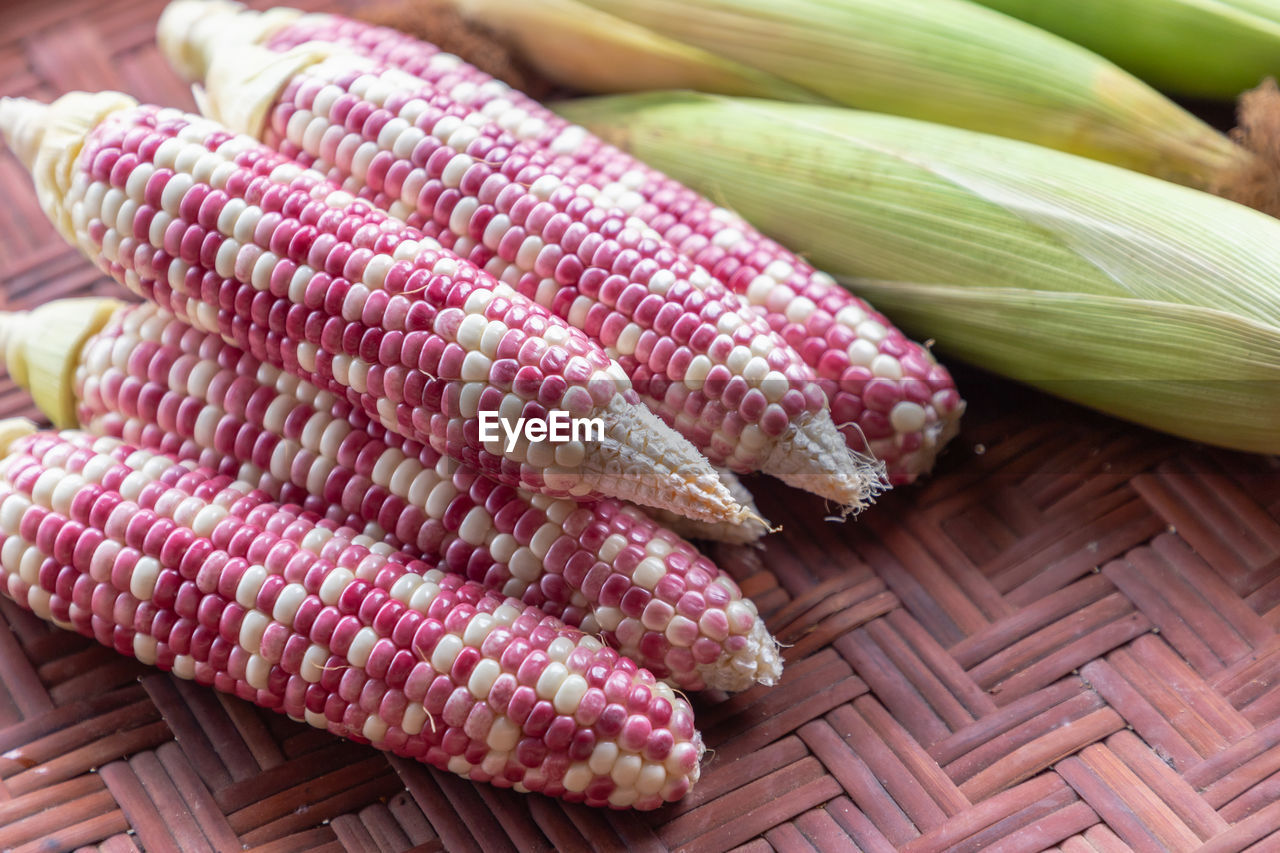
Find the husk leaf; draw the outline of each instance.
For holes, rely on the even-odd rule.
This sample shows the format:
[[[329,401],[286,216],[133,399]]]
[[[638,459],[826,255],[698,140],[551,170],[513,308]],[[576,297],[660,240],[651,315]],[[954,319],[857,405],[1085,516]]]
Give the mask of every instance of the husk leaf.
[[[1189,96],[1233,98],[1242,90],[1257,85],[1262,78],[1280,73],[1280,7],[1270,0],[1075,0],[1069,3],[1040,0],[976,0],[983,5],[1021,19],[1090,49],[1162,89]]]
[[[656,0],[582,0],[592,6],[669,37],[760,69],[845,106],[916,118],[1011,137],[1097,159],[1200,188],[1213,188],[1218,174],[1248,157],[1225,137],[1142,82],[1085,49],[1022,22],[963,0]],[[1073,10],[1077,4],[1046,3]]]
[[[726,205],[830,273],[853,279],[852,286],[913,335],[935,339],[941,350],[1100,409],[1187,437],[1246,449],[1280,453],[1280,223],[1239,204],[1106,165],[1005,139],[910,120],[847,110],[680,93],[590,100],[561,105],[565,115]]]
[[[447,0],[464,19],[477,21],[512,46],[521,59],[551,81],[577,91],[595,93],[630,92],[669,88],[688,88],[718,93],[810,102],[827,102],[824,98],[770,74],[667,37],[574,0]]]

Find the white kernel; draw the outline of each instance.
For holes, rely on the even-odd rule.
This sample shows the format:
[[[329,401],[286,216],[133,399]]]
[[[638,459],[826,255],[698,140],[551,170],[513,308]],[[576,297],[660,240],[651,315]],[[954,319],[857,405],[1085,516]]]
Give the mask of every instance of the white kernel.
[[[458,654],[463,650],[464,644],[461,638],[452,634],[446,634],[437,642],[431,657],[431,666],[437,673],[446,674],[450,672]]]
[[[353,639],[346,655],[347,660],[355,667],[364,667],[378,639],[377,633],[370,626],[364,626],[358,630]]]
[[[621,756],[614,762],[610,775],[614,782],[622,789],[630,789],[634,787],[639,778],[643,763],[643,759],[638,755],[630,754]]]
[[[335,605],[339,599],[344,590],[354,582],[355,576],[351,571],[345,568],[338,567],[331,570],[325,578],[319,589],[318,594],[323,603],[327,605]]]
[[[495,660],[491,659],[483,659],[475,666],[468,681],[468,690],[476,699],[481,700],[487,699],[492,688],[497,679],[502,673],[501,665]]]
[[[746,346],[738,345],[733,348],[726,359],[726,364],[732,373],[741,375],[744,370],[752,358],[752,353]]]
[[[856,366],[868,367],[872,364],[873,360],[879,356],[879,351],[875,344],[869,340],[859,338],[849,345],[847,352],[851,363]]]
[[[867,320],[858,324],[855,330],[859,338],[867,340],[873,343],[878,343],[886,336],[887,331],[883,325],[873,320]]]
[[[327,648],[318,644],[311,644],[303,656],[298,675],[307,681],[313,683],[317,682],[323,677],[329,653]]]
[[[483,644],[493,626],[493,619],[488,613],[478,613],[468,623],[462,634],[462,640],[466,645],[478,648]]]
[[[544,559],[551,547],[561,534],[559,530],[549,525],[544,525],[536,531],[531,539],[529,547],[539,559]]]
[[[258,610],[249,610],[242,619],[239,634],[239,645],[252,654],[258,654],[261,649],[261,642],[265,632],[271,621],[267,615]]]
[[[529,188],[530,193],[543,201],[549,200],[556,190],[561,186],[562,182],[560,178],[551,174],[543,174],[536,179]]]
[[[902,370],[900,362],[894,357],[887,354],[880,354],[871,360],[870,369],[874,376],[896,380],[902,378]]]
[[[268,576],[267,570],[262,565],[255,565],[248,568],[242,576],[240,582],[237,586],[235,595],[237,603],[246,608],[254,607],[260,591]]]
[[[459,528],[459,536],[468,543],[477,546],[483,544],[492,527],[492,519],[485,507],[477,506],[471,509],[464,518]]]
[[[635,584],[646,589],[652,590],[666,573],[665,563],[659,558],[652,556],[647,556],[637,565],[632,575],[632,579]]]
[[[512,226],[509,217],[504,214],[496,214],[486,226],[482,236],[483,243],[492,250],[496,251],[501,240]]]
[[[273,606],[272,613],[273,619],[286,625],[292,626],[298,610],[308,594],[305,587],[298,583],[289,583],[282,589]]]
[[[564,679],[554,696],[553,702],[556,712],[563,715],[571,715],[576,711],[589,686],[585,678],[575,673]]]
[[[144,162],[136,165],[131,171],[126,181],[125,192],[128,196],[136,199],[143,198],[146,185],[156,170],[152,165]],[[93,210],[97,209],[99,199],[93,198],[94,188],[105,185],[94,183],[85,197],[86,206]]]
[[[553,700],[560,687],[568,675],[568,671],[564,664],[558,661],[553,661],[547,665],[540,675],[536,682],[535,689],[539,697],[549,701]]]
[[[899,401],[890,412],[890,422],[895,432],[906,433],[916,432],[924,428],[927,418],[925,409],[917,403],[910,401]]]
[[[849,304],[839,310],[836,314],[834,319],[839,324],[847,327],[856,329],[856,327],[867,319],[867,315],[865,311],[855,304]]]
[[[617,556],[628,544],[627,539],[620,534],[614,533],[607,537],[598,550],[599,558],[606,563],[611,564]]]
[[[543,563],[528,547],[520,546],[512,555],[508,563],[509,569],[513,577],[524,582],[532,582],[540,578],[543,573]]]
[[[415,588],[409,602],[410,607],[420,612],[425,612],[440,592],[439,584],[431,581],[425,580]]]
[[[466,353],[461,369],[461,378],[468,382],[487,382],[492,366],[491,360],[481,352],[476,351]]]
[[[410,573],[403,575],[394,582],[389,591],[389,595],[407,605],[411,601],[413,593],[423,582],[420,576]]]

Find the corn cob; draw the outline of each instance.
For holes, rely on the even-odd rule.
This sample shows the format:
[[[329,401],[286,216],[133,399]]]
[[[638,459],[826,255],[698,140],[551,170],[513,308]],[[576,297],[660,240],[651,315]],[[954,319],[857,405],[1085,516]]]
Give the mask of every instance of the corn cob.
[[[461,460],[502,482],[562,497],[586,498],[609,494],[711,520],[736,520],[744,514],[697,451],[640,405],[617,364],[580,332],[418,233],[347,195],[273,151],[200,117],[144,106],[114,93],[66,95],[50,107],[12,98],[3,102],[0,123],[23,161],[34,171],[41,204],[60,231],[114,278],[188,322],[353,402],[389,429]],[[522,418],[545,421],[556,414],[598,419],[603,441],[532,439],[482,441],[477,415],[496,412],[507,424]]]
[[[1111,166],[1010,140],[880,114],[717,96],[672,93],[599,99],[572,105],[572,116],[666,171],[717,192],[763,228],[775,231],[911,327],[930,330],[941,347],[988,369],[1139,423],[1213,444],[1267,453],[1280,449],[1280,222],[1230,201]],[[833,172],[846,177],[839,183],[823,178]]]
[[[39,433],[10,440],[0,471],[0,560],[5,594],[40,616],[141,660],[346,737],[417,759],[473,779],[596,805],[647,809],[681,797],[698,778],[701,745],[689,706],[668,687],[595,639],[479,585],[390,553],[390,548],[271,503],[228,477],[109,439],[73,433]]]
[[[237,4],[195,5],[175,2],[161,20],[161,40],[179,68],[206,73],[206,109],[317,168],[503,278],[597,337],[618,359],[655,409],[713,459],[738,471],[757,469],[854,507],[848,488],[835,491],[820,476],[797,468],[795,449],[782,461],[774,448],[810,434],[811,455],[846,470],[850,465],[836,453],[826,418],[815,418],[825,391],[836,395],[841,379],[860,389],[873,374],[861,368],[880,355],[885,381],[874,398],[882,408],[858,423],[864,408],[852,392],[832,402],[832,414],[845,423],[855,451],[867,450],[863,435],[874,432],[872,452],[893,464],[893,479],[901,483],[928,467],[959,413],[959,396],[929,354],[875,320],[830,282],[810,282],[806,269],[798,272],[823,310],[802,301],[788,317],[783,308],[792,292],[778,287],[763,321],[673,254],[664,229],[716,223],[710,204],[691,212],[691,225],[670,219],[665,206],[615,205],[590,182],[613,188],[630,163],[615,152],[581,169],[577,149],[593,149],[593,142],[531,100],[431,46],[383,29],[320,14],[279,28],[279,19],[238,12]],[[738,263],[717,278],[724,285],[763,303],[766,278]],[[868,341],[855,348],[852,329],[832,329],[838,310],[867,322]],[[372,54],[372,64],[338,57],[324,62],[319,40]],[[657,342],[667,329],[659,310],[689,313],[691,297],[698,315],[673,326],[677,341]],[[286,58],[253,55],[247,46],[271,34],[273,50],[306,42]],[[928,380],[910,373],[917,363],[951,391],[940,416]],[[617,274],[628,240],[637,241],[643,260]],[[384,61],[422,76],[416,82],[378,66]],[[887,415],[899,401],[900,443]],[[672,191],[671,183],[653,173],[653,191]],[[203,50],[221,54],[220,68],[211,68]],[[205,23],[221,35],[205,41]]]
[[[613,647],[679,688],[741,690],[758,682],[773,683],[781,670],[776,647],[752,605],[729,576],[689,545],[636,510],[611,499],[587,505],[532,495],[495,484],[426,447],[402,439],[370,421],[343,399],[265,364],[214,336],[185,326],[154,305],[123,307],[109,299],[53,302],[31,313],[0,315],[0,349],[19,385],[33,373],[59,379],[43,385],[42,403],[50,413],[73,411],[75,419],[61,422],[185,459],[248,483],[278,501],[298,505],[458,573],[592,633],[599,633]],[[86,342],[83,335],[58,337],[59,329],[95,330]]]
[[[967,0],[848,0],[839,4],[817,0],[791,0],[783,5],[763,0],[581,0],[584,4],[683,42],[776,75],[845,106],[927,120],[1028,141],[1206,189],[1225,171],[1235,170],[1249,155],[1220,133],[1129,74],[1079,46]],[[1082,17],[1076,4],[1070,4],[1069,16]]]
[[[856,512],[879,486],[877,470],[847,452],[829,416],[822,390],[799,354],[731,291],[677,253],[641,221],[619,209],[597,206],[564,183],[537,139],[545,132],[545,122],[502,99],[490,100],[483,112],[470,102],[475,85],[448,72],[458,59],[438,52],[434,80],[419,80],[337,47],[311,42],[283,57],[226,35],[210,46],[223,57],[210,70],[203,108],[232,126],[258,136],[433,237],[589,333],[617,359],[651,408],[701,449],[714,463],[741,472],[760,470],[831,499]],[[286,138],[270,131],[287,125],[298,132]],[[461,78],[481,73],[469,67]]]
[[[1105,57],[1160,88],[1187,96],[1230,98],[1280,70],[1280,10],[1270,0],[1221,0],[1209,4],[1200,0],[1160,0],[1156,2],[1133,0],[1080,0],[1068,5],[1027,0],[977,0],[977,2],[1066,38]]]

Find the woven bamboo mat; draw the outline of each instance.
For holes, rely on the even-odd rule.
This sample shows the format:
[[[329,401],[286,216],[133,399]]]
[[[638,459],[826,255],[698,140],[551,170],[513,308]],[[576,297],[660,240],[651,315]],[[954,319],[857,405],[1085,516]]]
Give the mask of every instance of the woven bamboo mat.
[[[341,740],[145,667],[0,603],[0,849],[359,851],[604,849],[954,851],[1278,850],[1280,841],[1280,470],[1274,460],[1210,451],[1116,423],[977,373],[960,373],[972,414],[935,475],[924,487],[899,490],[852,524],[830,524],[820,503],[754,480],[763,510],[786,529],[762,552],[721,550],[716,556],[736,574],[787,648],[787,672],[780,688],[696,697],[700,726],[714,752],[690,798],[650,815],[596,811],[476,785]],[[46,99],[73,88],[119,88],[151,101],[190,107],[190,98],[151,45],[158,0],[26,0],[0,8],[0,89]],[[13,307],[112,287],[58,239],[33,202],[27,177],[6,152],[0,160],[0,304]],[[0,415],[31,414],[26,395],[0,381]]]

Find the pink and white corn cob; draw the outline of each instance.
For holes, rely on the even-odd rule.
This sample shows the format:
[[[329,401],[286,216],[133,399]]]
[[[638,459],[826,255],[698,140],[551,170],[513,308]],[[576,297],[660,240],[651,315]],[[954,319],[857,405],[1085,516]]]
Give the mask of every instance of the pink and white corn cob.
[[[689,706],[673,690],[596,640],[512,599],[397,554],[391,548],[268,500],[265,495],[190,463],[78,433],[39,433],[14,439],[13,421],[5,422],[0,478],[0,591],[40,616],[143,661],[333,732],[473,779],[600,806],[652,808],[683,796],[697,779],[702,748]]]
[[[41,375],[72,380],[47,383],[42,403],[51,415],[74,408],[76,426],[188,460],[256,487],[277,501],[293,504],[369,535],[595,634],[654,674],[687,691],[710,687],[734,691],[776,680],[781,669],[775,645],[752,605],[729,576],[684,541],[634,508],[612,499],[586,504],[534,495],[497,484],[423,446],[390,433],[337,396],[264,363],[215,336],[184,325],[154,305],[121,306],[106,299],[53,302],[31,313],[0,314],[0,353],[11,353],[10,364],[39,366]],[[86,340],[77,335],[50,347],[60,328],[88,328],[95,317],[100,329]],[[30,377],[17,370],[20,385]],[[103,301],[117,310],[101,311]]]
[[[879,469],[850,453],[831,420],[825,397],[810,367],[761,316],[638,219],[617,208],[597,206],[564,183],[536,138],[543,123],[472,108],[469,91],[447,90],[335,46],[315,51],[310,44],[286,55],[232,40],[229,33],[217,42],[203,101],[206,111],[324,173],[336,184],[405,220],[583,330],[617,360],[649,406],[718,464],[737,472],[763,471],[857,511],[879,487]]]
[[[618,365],[585,335],[420,233],[345,193],[276,152],[201,117],[143,105],[117,93],[72,93],[47,106],[13,98],[0,102],[0,128],[35,177],[42,206],[61,231],[112,277],[184,320],[347,399],[387,428],[467,463],[500,482],[560,497],[589,498],[608,494],[702,518],[736,520],[744,514],[699,452],[642,406]],[[599,418],[605,429],[604,441],[531,441],[524,435],[510,452],[504,440],[481,441],[478,414],[493,411],[512,424],[521,418],[543,420],[556,409],[576,418]]]
[[[814,371],[850,447],[886,462],[891,483],[908,483],[929,470],[938,451],[956,433],[964,406],[950,376],[926,348],[908,339],[872,307],[732,213],[555,115],[532,99],[431,45],[399,32],[328,14],[305,15],[282,7],[257,14],[230,0],[174,0],[161,18],[160,41],[174,66],[191,80],[205,77],[210,56],[225,43],[256,42],[278,52],[315,42],[339,45],[421,78],[434,91],[465,102],[470,111],[488,116],[520,140],[523,153],[538,148],[545,157],[535,167],[557,181],[559,190],[603,210],[620,210],[637,220],[753,306]],[[291,90],[295,111],[275,110],[273,132],[295,147],[308,148],[304,123],[289,124],[305,91]],[[455,242],[481,265],[495,255],[492,248],[466,234]]]

